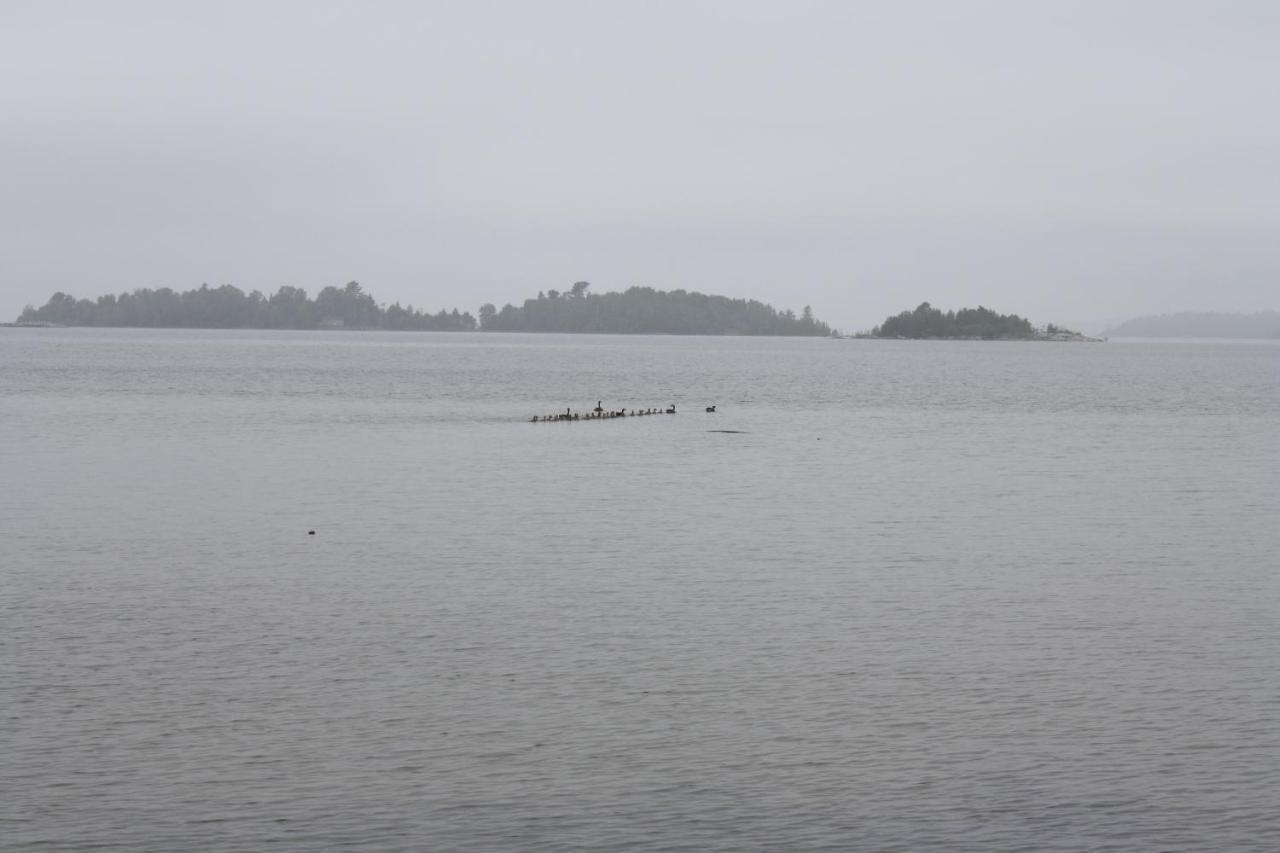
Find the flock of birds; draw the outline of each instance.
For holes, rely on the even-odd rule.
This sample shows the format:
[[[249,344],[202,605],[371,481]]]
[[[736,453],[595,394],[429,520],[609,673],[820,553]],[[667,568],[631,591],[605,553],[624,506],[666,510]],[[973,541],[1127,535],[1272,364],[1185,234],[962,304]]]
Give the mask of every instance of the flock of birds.
[[[591,412],[584,414],[577,413],[567,408],[564,413],[532,417],[531,422],[535,423],[544,422],[557,422],[587,420],[595,420],[663,414],[676,414],[675,404],[671,404],[665,409],[660,408],[607,410],[602,406],[602,401],[598,401],[597,405]],[[705,408],[706,413],[713,413],[717,410],[715,404]]]

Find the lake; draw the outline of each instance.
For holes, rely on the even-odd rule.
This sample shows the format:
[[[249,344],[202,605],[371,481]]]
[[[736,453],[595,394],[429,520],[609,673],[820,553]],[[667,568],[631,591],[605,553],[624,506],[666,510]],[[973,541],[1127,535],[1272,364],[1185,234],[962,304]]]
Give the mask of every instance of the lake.
[[[1280,343],[1232,342],[1070,344],[402,333],[0,329],[0,846],[18,850],[333,849],[489,851],[647,850],[1274,851],[1280,837]],[[677,407],[677,414],[593,422],[530,424],[530,416],[594,406]]]

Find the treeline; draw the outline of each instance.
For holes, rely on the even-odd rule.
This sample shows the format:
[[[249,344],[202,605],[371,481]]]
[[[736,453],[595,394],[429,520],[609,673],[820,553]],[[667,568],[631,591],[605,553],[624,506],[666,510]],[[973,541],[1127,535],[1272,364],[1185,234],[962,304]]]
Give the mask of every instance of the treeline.
[[[761,302],[680,290],[664,291],[646,287],[633,287],[625,291],[600,294],[588,294],[589,282],[578,282],[566,293],[550,290],[524,302],[519,308],[508,303],[500,310],[490,303],[479,308],[480,327],[484,330],[535,332],[788,336],[829,336],[833,331],[828,325],[815,319],[808,305],[799,317],[792,311],[780,311]]]
[[[269,297],[258,291],[247,293],[229,284],[178,292],[169,288],[149,289],[99,297],[95,302],[58,292],[41,308],[27,307],[18,318],[17,323],[49,323],[71,326],[300,329],[335,328],[455,331],[476,330],[478,321],[469,313],[441,311],[433,315],[398,303],[382,307],[354,281],[342,287],[325,287],[311,300],[304,289],[285,286]]]
[[[789,310],[781,311],[761,302],[680,290],[664,291],[638,286],[622,292],[590,294],[588,282],[579,282],[563,293],[553,290],[541,292],[518,307],[508,304],[500,310],[490,303],[480,307],[478,319],[457,309],[431,314],[398,304],[380,305],[354,281],[342,287],[325,287],[312,300],[302,288],[284,286],[268,297],[259,291],[245,292],[229,284],[179,292],[168,288],[144,289],[88,300],[58,292],[41,308],[26,306],[17,323],[46,323],[71,326],[302,329],[333,328],[454,331],[468,330],[537,332],[796,336],[831,336],[831,327],[815,319],[808,305],[799,316]]]
[[[924,302],[913,311],[906,311],[887,319],[869,333],[872,337],[917,339],[926,338],[1012,339],[1032,339],[1037,337],[1037,332],[1029,321],[1015,314],[1002,315],[984,307],[944,312]]]

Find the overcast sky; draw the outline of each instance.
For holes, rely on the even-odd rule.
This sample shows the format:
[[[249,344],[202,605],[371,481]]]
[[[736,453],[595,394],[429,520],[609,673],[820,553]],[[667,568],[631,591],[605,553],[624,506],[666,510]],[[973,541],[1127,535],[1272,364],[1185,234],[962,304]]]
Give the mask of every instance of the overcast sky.
[[[1249,311],[1280,305],[1280,2],[742,2],[444,2],[63,3],[6,1],[0,33],[0,321],[62,289],[81,297],[145,287],[231,283],[246,290],[361,282],[379,300],[470,310],[589,280],[597,292],[642,284],[753,297],[795,309],[810,303],[819,317],[850,331],[927,300],[945,308],[981,304],[1034,319],[1092,326],[1136,314],[1195,309]]]

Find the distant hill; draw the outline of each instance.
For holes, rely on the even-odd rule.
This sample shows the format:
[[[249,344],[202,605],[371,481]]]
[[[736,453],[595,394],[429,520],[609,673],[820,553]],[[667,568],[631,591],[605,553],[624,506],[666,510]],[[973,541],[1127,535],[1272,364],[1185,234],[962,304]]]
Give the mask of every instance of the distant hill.
[[[781,311],[761,302],[681,290],[664,291],[646,287],[634,287],[622,292],[588,293],[589,282],[578,282],[566,293],[550,290],[528,299],[519,307],[508,304],[500,310],[490,303],[479,308],[480,328],[485,331],[651,334],[790,336],[829,336],[833,332],[828,325],[815,319],[808,305],[799,316],[789,310]]]
[[[1236,314],[1205,312],[1187,312],[1134,318],[1103,332],[1106,337],[1154,337],[1255,338],[1269,339],[1280,337],[1280,311],[1263,311],[1252,314]]]

